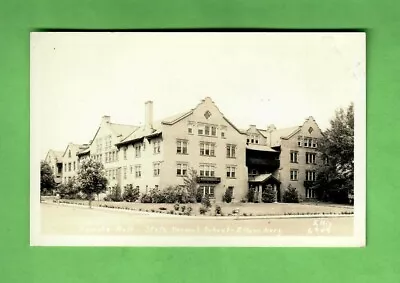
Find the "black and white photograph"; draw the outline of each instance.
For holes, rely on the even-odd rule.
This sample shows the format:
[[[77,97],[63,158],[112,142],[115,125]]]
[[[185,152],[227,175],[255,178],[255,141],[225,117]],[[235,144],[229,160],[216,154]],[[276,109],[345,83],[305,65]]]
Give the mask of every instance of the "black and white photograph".
[[[192,32],[31,32],[30,37],[30,238],[32,246],[130,246],[301,247],[363,247],[366,243],[365,117],[366,99],[366,35],[362,32],[221,32],[200,31]]]

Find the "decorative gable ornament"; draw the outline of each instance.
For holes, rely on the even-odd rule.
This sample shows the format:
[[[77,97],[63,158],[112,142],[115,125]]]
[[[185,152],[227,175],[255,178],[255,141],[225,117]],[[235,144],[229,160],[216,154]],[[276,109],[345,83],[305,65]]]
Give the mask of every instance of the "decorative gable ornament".
[[[313,132],[313,128],[311,126],[308,130],[309,133],[311,134]]]
[[[212,114],[211,113],[211,112],[207,110],[204,114],[205,118],[208,119],[210,118]]]

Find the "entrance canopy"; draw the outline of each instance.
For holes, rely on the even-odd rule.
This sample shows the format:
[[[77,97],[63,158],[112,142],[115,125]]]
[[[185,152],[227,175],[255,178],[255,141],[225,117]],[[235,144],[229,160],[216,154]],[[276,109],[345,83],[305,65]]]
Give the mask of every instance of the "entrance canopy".
[[[280,181],[273,176],[273,175],[269,173],[267,174],[263,174],[257,175],[253,177],[249,177],[249,183],[260,184],[268,183],[273,184],[280,184]]]

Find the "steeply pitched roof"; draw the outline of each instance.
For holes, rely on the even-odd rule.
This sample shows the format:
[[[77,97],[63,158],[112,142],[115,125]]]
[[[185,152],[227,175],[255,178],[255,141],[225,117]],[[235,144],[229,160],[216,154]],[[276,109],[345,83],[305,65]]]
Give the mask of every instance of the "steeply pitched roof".
[[[266,174],[261,174],[253,177],[249,177],[249,182],[259,183],[263,183],[267,181],[267,180],[271,178],[274,179],[275,182],[279,182],[280,184],[280,181],[275,178],[272,174],[268,173]]]
[[[193,113],[193,109],[189,110],[191,111],[188,111],[171,116],[166,118],[162,119],[161,123],[168,124],[174,124],[184,118],[192,114]]]
[[[268,146],[264,145],[250,144],[246,146],[247,149],[261,151],[273,152],[277,152],[277,151]]]
[[[275,130],[271,132],[271,146],[279,145],[281,141],[281,139],[285,139],[289,138],[294,134],[298,132],[301,128],[301,126],[294,126],[296,127],[284,128]]]
[[[157,121],[153,123],[153,129],[147,129],[143,126],[137,128],[128,135],[120,140],[122,141],[116,144],[120,146],[139,140],[143,139],[144,137],[148,137],[157,135],[162,134],[162,125],[172,125],[187,117],[191,115],[196,108],[191,109],[191,110],[170,116],[161,120]],[[243,132],[234,126],[234,124],[228,120],[225,116],[222,115],[226,122],[236,129],[239,133],[243,134],[246,132]]]
[[[123,124],[109,123],[111,130],[118,136],[122,136],[122,138],[124,138],[139,128],[138,126],[130,125]]]
[[[81,149],[80,148],[82,145],[79,144],[69,143],[63,153],[62,152],[62,157],[64,157],[66,153],[66,152],[69,147],[73,149],[77,152]]]

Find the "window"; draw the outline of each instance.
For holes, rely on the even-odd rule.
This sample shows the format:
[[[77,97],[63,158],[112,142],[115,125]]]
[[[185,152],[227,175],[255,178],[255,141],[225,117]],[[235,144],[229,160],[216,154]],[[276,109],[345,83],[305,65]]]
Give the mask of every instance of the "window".
[[[217,136],[216,126],[215,128],[215,126],[211,126],[211,136]]]
[[[68,155],[69,158],[71,158],[71,150],[69,150]]]
[[[252,169],[250,175],[257,175],[258,173],[256,169]]]
[[[203,128],[198,128],[198,135],[203,135],[204,131]]]
[[[309,164],[316,164],[316,153],[311,153],[307,152],[306,155],[306,163]]]
[[[130,169],[130,174],[133,174],[133,166],[131,164]]]
[[[304,138],[304,147],[311,147],[312,145],[312,139],[310,138]]]
[[[117,172],[115,168],[113,171],[112,169],[112,178],[115,179],[116,179]]]
[[[65,170],[63,171],[67,172],[67,164],[65,162],[64,166]]]
[[[206,125],[205,128],[204,134],[208,136],[209,134],[210,136],[210,126]]]
[[[303,138],[302,136],[298,136],[298,146],[301,147],[302,146]]]
[[[314,171],[306,171],[306,180],[309,181],[315,181],[316,179],[316,172]]]
[[[73,170],[76,171],[76,162],[74,160],[73,165]]]
[[[187,154],[187,147],[188,143],[187,140],[177,140],[177,154]]]
[[[315,198],[315,191],[316,190],[312,189],[307,188],[306,191],[306,198]]]
[[[145,151],[146,147],[146,142],[144,139],[142,144],[143,148],[143,151]]]
[[[298,151],[291,151],[290,154],[290,162],[293,163],[298,163]]]
[[[211,198],[214,198],[215,197],[214,192],[215,188],[214,186],[210,186],[206,185],[208,186],[200,186],[199,189],[200,193],[204,196],[207,195]]]
[[[68,171],[71,172],[71,163],[68,163]]]
[[[317,148],[317,139],[312,139],[312,146],[313,148]]]
[[[221,131],[221,138],[225,138],[225,132]]]
[[[154,154],[159,154],[160,152],[160,144],[161,144],[160,140],[155,140],[153,143],[153,150]]]
[[[141,165],[135,165],[135,176],[136,178],[140,178],[141,176]]]
[[[227,152],[227,158],[235,158],[236,149],[236,145],[228,145],[226,146]]]
[[[290,170],[290,180],[293,181],[297,181],[298,179],[298,170]]]
[[[236,166],[227,166],[227,178],[236,178]]]
[[[154,163],[153,164],[153,168],[154,176],[159,176],[160,174],[160,162],[156,162]]]
[[[188,132],[189,134],[193,134],[193,129],[190,125],[190,127],[188,127]]]
[[[215,143],[207,142],[201,142],[200,145],[200,155],[205,156],[215,156]]]
[[[215,164],[201,164],[200,167],[200,176],[205,177],[214,177],[215,175]]]
[[[127,179],[127,169],[126,165],[123,169],[123,173],[124,175],[123,174],[124,179]]]
[[[127,149],[128,148],[124,147],[123,152],[124,160],[127,160]]]
[[[141,145],[139,144],[137,145],[135,145],[135,157],[138,158],[141,156]]]
[[[186,163],[177,163],[177,176],[186,176],[187,174],[188,164]]]

